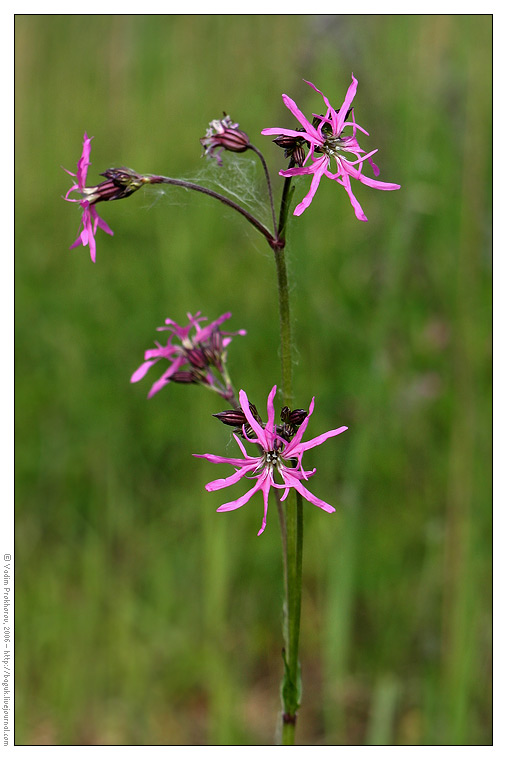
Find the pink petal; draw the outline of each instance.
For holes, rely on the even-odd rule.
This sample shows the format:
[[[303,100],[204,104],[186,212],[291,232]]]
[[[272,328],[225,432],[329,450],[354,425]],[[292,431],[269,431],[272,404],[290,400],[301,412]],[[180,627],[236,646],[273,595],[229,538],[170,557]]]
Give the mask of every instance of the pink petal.
[[[96,243],[93,234],[90,234],[88,243],[90,251],[90,256],[93,263],[96,263]]]
[[[380,174],[380,170],[378,166],[370,159],[372,158],[367,158],[368,162],[372,168],[375,175],[376,176],[378,176]]]
[[[312,83],[307,80],[302,80],[304,81],[317,92],[321,95],[328,109],[328,114],[324,120],[331,123],[333,126],[333,134],[340,134],[334,130],[336,119],[336,113],[334,109],[325,95]],[[320,115],[316,115],[320,118]]]
[[[239,458],[232,458],[224,457],[207,453],[208,454],[194,454],[192,455],[198,458],[203,458],[213,463],[228,464],[234,467],[242,468],[248,466],[248,468],[252,467],[254,470],[258,467],[260,459],[259,457],[251,457],[247,456],[243,459]]]
[[[96,210],[95,206],[91,206],[89,210],[90,214],[94,221],[94,233],[96,232],[97,226],[99,227],[108,234],[112,235],[114,234],[105,221],[100,218]]]
[[[261,134],[266,135],[282,135],[294,137],[302,137],[310,141],[314,141],[314,137],[303,131],[294,130],[286,128],[266,128],[261,131]],[[321,144],[323,140],[319,139],[319,144]]]
[[[186,362],[186,357],[178,357],[173,360],[171,365],[164,373],[152,386],[149,392],[147,397],[150,398],[158,392],[170,381],[171,376],[183,366]]]
[[[288,169],[279,171],[279,175],[286,177],[299,176],[313,174],[315,170],[315,164],[308,165],[310,166],[295,167]]]
[[[77,178],[79,187],[82,188],[85,186],[88,166],[90,165],[91,141],[92,138],[88,138],[85,131],[83,141],[84,139],[82,153],[77,165]]]
[[[231,312],[227,312],[203,328],[196,324],[196,341],[203,341],[209,338],[216,328],[220,326],[221,324],[232,316]]]
[[[342,182],[349,196],[349,198],[354,209],[357,218],[362,221],[368,221],[366,216],[363,211],[361,206],[355,197],[352,191],[349,176],[344,173]]]
[[[269,394],[267,402],[267,413],[268,415],[266,428],[271,432],[274,432],[274,422],[275,414],[273,400],[276,393],[277,387],[275,384]]]
[[[147,373],[150,368],[159,360],[157,358],[156,360],[146,361],[132,374],[130,381],[132,383],[140,381]]]
[[[319,185],[321,179],[326,169],[328,161],[327,155],[322,157],[314,163],[311,168],[314,168],[314,174],[309,191],[305,197],[296,207],[293,213],[297,216],[301,215],[311,203]]]
[[[241,507],[248,502],[255,492],[262,488],[264,482],[259,478],[253,488],[248,491],[242,496],[236,500],[226,503],[220,506],[216,511],[218,512],[231,511],[237,509]]]
[[[300,123],[311,140],[316,141],[320,146],[323,142],[323,139],[318,131],[304,115],[298,107],[297,105],[288,95],[284,94],[282,97],[286,106]]]
[[[349,87],[343,103],[338,113],[334,112],[333,121],[333,132],[335,135],[339,135],[343,129],[343,125],[345,121],[346,115],[355,96],[357,89],[358,82],[352,73],[352,83]]]
[[[359,163],[363,163],[365,160],[369,160],[371,156],[378,152],[378,149],[375,149],[364,155],[360,155],[355,161],[351,161],[348,159],[343,159],[344,165],[349,166],[354,166]],[[364,151],[357,146],[357,148],[350,148],[351,152],[359,153],[359,152],[363,153]],[[344,150],[350,150],[347,146]]]
[[[360,174],[356,179],[367,186],[377,189],[385,191],[390,191],[400,189],[401,185],[397,184],[384,182],[377,180],[372,179],[362,174]]]
[[[245,465],[231,475],[226,478],[220,478],[206,484],[205,488],[209,492],[219,490],[235,484],[249,473],[255,469],[256,463]],[[204,458],[208,460],[208,455],[199,455]],[[221,460],[227,463],[226,459]]]
[[[340,434],[348,429],[347,425],[327,432],[305,442],[300,442],[295,446],[290,448],[290,453],[288,450],[283,453],[292,456],[296,456],[304,452],[321,444],[329,438]],[[292,444],[295,439],[293,439]]]
[[[114,233],[103,219],[97,215],[97,219],[98,225],[101,229],[111,236],[115,234]]]
[[[262,522],[261,527],[257,534],[259,536],[264,532],[266,525],[267,521],[268,501],[270,487],[271,483],[270,482],[270,477],[264,480],[262,487],[264,505],[264,509],[263,518]]]
[[[234,433],[233,432],[233,437],[234,437],[239,447],[245,458],[249,458],[249,455],[248,455],[246,450],[238,436]]]
[[[305,432],[314,409],[315,401],[315,397],[313,397],[311,401],[307,417],[304,420],[300,426],[292,440],[286,448],[283,454],[289,459],[292,453],[297,447],[301,441],[302,437]]]
[[[151,387],[147,395],[148,399],[153,397],[157,393],[169,382],[163,374]]]
[[[239,398],[242,410],[244,412],[248,422],[256,434],[259,441],[266,451],[268,447],[265,431],[255,419],[250,410],[248,398],[246,394],[243,390],[239,390]]]
[[[295,488],[306,500],[322,509],[328,513],[332,513],[336,511],[335,508],[326,502],[320,499],[307,490],[297,479],[292,476],[286,476],[286,481],[287,479],[289,485]]]

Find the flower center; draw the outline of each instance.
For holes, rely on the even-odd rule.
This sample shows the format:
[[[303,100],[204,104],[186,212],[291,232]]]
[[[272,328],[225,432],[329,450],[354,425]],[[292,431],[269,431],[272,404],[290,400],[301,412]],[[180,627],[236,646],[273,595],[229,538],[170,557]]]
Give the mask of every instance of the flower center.
[[[271,469],[276,469],[278,470],[283,463],[283,459],[280,451],[270,450],[272,451],[266,451],[264,455],[264,467],[268,467]]]
[[[279,452],[272,450],[265,453],[264,457],[265,465],[269,467],[278,467],[281,458],[280,457]]]
[[[326,138],[322,147],[322,151],[331,157],[333,156],[337,156],[340,150],[343,150],[347,142],[347,138],[344,139],[339,136],[330,136],[326,137]]]

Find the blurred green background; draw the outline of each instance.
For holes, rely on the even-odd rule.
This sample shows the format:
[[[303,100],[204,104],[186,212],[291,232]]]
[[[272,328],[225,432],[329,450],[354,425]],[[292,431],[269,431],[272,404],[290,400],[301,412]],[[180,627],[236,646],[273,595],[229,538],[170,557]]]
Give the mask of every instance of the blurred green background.
[[[296,406],[306,407],[317,396],[309,436],[346,424],[349,431],[308,455],[307,466],[318,466],[311,490],[337,507],[335,516],[306,505],[302,640],[303,700],[297,738],[301,744],[489,744],[491,739],[491,16],[50,16],[16,17],[16,742],[26,744],[269,744],[274,740],[280,678],[282,575],[278,521],[272,504],[266,532],[257,538],[262,512],[260,496],[238,512],[215,514],[224,494],[206,494],[204,484],[220,475],[218,466],[191,457],[192,452],[233,452],[229,432],[210,415],[225,406],[204,388],[170,385],[148,402],[145,397],[160,368],[136,386],[128,381],[167,316],[183,323],[186,312],[200,310],[211,319],[230,309],[230,329],[247,328],[248,337],[235,339],[228,356],[232,378],[262,409],[271,384],[280,382],[275,271],[269,246],[241,218],[210,199],[177,189],[143,190],[125,201],[99,206],[115,237],[98,232],[96,265],[84,248],[68,251],[77,234],[79,210],[62,200],[81,150],[83,131],[93,136],[89,185],[108,167],[126,165],[140,171],[211,181],[245,176],[255,204],[263,201],[263,181],[254,157],[226,155],[221,176],[201,156],[200,139],[209,121],[227,111],[265,153],[279,198],[283,153],[259,132],[266,126],[295,125],[280,96],[288,92],[306,113],[323,110],[320,98],[301,80],[310,79],[339,107],[354,72],[360,83],[354,105],[357,121],[372,134],[360,140],[365,149],[379,148],[380,179],[402,184],[394,194],[353,186],[370,222],[358,223],[343,188],[324,180],[310,209],[290,225],[288,252],[294,321]],[[306,193],[307,177],[296,183],[295,202]]]

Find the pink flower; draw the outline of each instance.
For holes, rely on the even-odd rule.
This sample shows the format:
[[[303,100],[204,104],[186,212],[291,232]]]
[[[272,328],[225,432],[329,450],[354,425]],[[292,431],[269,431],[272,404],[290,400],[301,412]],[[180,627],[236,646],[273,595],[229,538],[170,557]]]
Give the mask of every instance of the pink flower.
[[[282,135],[299,139],[304,138],[311,147],[304,163],[311,159],[313,163],[280,171],[280,175],[287,177],[303,175],[313,175],[309,192],[294,210],[294,215],[299,216],[310,204],[324,175],[345,187],[358,220],[368,221],[352,191],[350,181],[351,177],[370,187],[382,190],[398,190],[401,185],[374,180],[362,174],[363,163],[366,159],[370,164],[376,177],[379,173],[378,167],[371,161],[371,157],[377,150],[366,153],[360,147],[356,139],[357,129],[367,135],[366,131],[356,123],[351,105],[357,90],[357,81],[352,74],[352,81],[342,105],[338,111],[332,108],[327,98],[310,82],[306,83],[322,96],[327,109],[325,116],[314,114],[313,122],[309,121],[290,97],[284,94],[282,100],[304,129],[295,130],[280,128],[268,128],[262,130],[262,134]],[[330,171],[331,158],[335,160],[337,168],[336,174]],[[344,127],[352,127],[352,135],[342,135]],[[344,151],[356,157],[353,161],[343,155]],[[346,121],[351,113],[351,121]]]
[[[254,437],[248,437],[246,425],[243,425],[243,435],[250,442],[257,444],[263,450],[260,456],[249,456],[238,436],[233,434],[244,458],[229,458],[208,454],[194,454],[214,463],[227,463],[238,469],[233,475],[210,482],[205,487],[207,491],[215,491],[237,483],[243,477],[255,479],[255,484],[240,498],[221,505],[216,511],[220,512],[235,510],[246,504],[257,490],[262,492],[264,503],[264,516],[258,536],[264,531],[267,519],[268,498],[271,487],[284,490],[280,500],[285,500],[291,488],[295,488],[305,499],[329,513],[335,512],[335,508],[310,493],[301,482],[314,474],[315,470],[305,471],[302,466],[302,459],[304,452],[319,445],[329,438],[344,432],[348,427],[341,427],[323,434],[303,443],[302,438],[314,408],[314,397],[311,402],[308,414],[291,440],[282,437],[275,423],[273,401],[276,391],[275,385],[269,394],[267,402],[267,424],[263,427],[253,414],[246,394],[242,389],[239,394],[241,408]],[[276,483],[274,477],[275,469],[284,484]]]
[[[156,342],[157,348],[146,350],[145,360],[131,377],[132,384],[142,379],[153,365],[163,358],[169,362],[169,366],[159,379],[153,384],[148,394],[149,399],[169,382],[195,383],[207,386],[229,401],[235,395],[226,370],[227,347],[235,335],[245,335],[247,331],[241,330],[231,333],[219,329],[220,325],[232,316],[230,312],[224,314],[203,328],[200,323],[208,320],[198,312],[194,315],[187,313],[189,324],[182,327],[170,319],[165,319],[165,326],[157,327],[157,331],[170,331],[166,346]],[[173,344],[174,338],[180,343]]]
[[[85,132],[83,140],[83,147],[82,154],[77,164],[77,174],[65,169],[69,175],[76,177],[77,182],[73,184],[64,197],[68,202],[78,202],[82,209],[82,216],[81,221],[82,229],[76,240],[70,247],[72,249],[79,245],[89,246],[92,261],[96,262],[96,249],[95,236],[98,226],[108,234],[112,235],[114,234],[105,221],[99,217],[92,201],[86,196],[90,194],[90,189],[85,187],[88,167],[90,163],[91,140]],[[83,199],[73,199],[68,197],[73,190],[85,195]]]

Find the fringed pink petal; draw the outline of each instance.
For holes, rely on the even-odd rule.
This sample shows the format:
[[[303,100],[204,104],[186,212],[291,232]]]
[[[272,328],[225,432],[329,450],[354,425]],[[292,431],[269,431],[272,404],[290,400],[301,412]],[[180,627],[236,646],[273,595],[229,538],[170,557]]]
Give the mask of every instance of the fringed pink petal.
[[[314,174],[309,191],[303,200],[298,204],[293,212],[295,216],[301,215],[311,203],[319,185],[321,179],[326,169],[328,161],[327,155],[323,157],[314,163],[312,167],[314,170]]]

